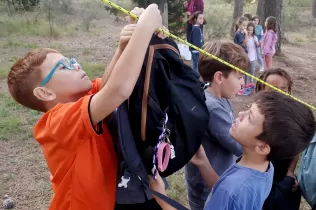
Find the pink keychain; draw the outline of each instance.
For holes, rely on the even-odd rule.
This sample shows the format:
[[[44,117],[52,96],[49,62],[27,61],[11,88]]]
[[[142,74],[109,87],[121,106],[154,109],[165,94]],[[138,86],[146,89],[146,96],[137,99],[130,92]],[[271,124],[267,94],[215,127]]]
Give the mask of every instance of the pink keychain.
[[[170,156],[170,144],[169,144],[165,142],[161,142],[159,146],[157,154],[158,168],[160,172],[164,172],[166,169],[168,165]],[[163,157],[163,152],[165,151],[164,160]]]

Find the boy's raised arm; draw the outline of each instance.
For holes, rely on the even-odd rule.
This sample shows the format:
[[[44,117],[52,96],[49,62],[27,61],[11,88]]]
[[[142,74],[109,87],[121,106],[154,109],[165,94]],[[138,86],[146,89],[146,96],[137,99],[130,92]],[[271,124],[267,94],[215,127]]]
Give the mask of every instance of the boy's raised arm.
[[[90,115],[93,124],[96,124],[102,120],[115,110],[118,106],[128,99],[133,90],[140,73],[141,69],[148,45],[153,34],[162,24],[162,19],[157,4],[153,4],[148,6],[141,16],[130,40],[124,51],[114,67],[110,77],[104,87],[91,99],[90,108]]]
[[[101,90],[107,82],[111,74],[113,69],[116,64],[122,53],[119,49],[117,49],[110,63],[106,69],[103,75],[100,87]]]
[[[124,50],[126,46],[126,44],[129,40],[128,38],[126,39],[120,40],[119,46],[116,51],[110,63],[106,69],[103,75],[100,88],[101,90],[107,82],[111,74],[113,69],[121,55]],[[137,15],[138,17],[143,13],[144,9],[142,8],[135,7],[131,12],[133,14]],[[130,16],[129,15],[128,20],[129,24],[134,24],[137,22]],[[121,37],[123,35],[125,27],[121,33]],[[129,31],[125,31],[125,33],[127,32]]]

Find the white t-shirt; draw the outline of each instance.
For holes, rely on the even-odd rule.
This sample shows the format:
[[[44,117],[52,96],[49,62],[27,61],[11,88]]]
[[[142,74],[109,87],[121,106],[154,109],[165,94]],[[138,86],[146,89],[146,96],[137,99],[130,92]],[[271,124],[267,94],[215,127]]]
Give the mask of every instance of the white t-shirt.
[[[248,52],[248,56],[250,61],[255,61],[257,59],[256,55],[256,51],[257,45],[256,47],[256,42],[258,42],[258,40],[256,36],[251,36],[249,37],[248,38],[248,43],[247,41],[248,47],[247,45]]]

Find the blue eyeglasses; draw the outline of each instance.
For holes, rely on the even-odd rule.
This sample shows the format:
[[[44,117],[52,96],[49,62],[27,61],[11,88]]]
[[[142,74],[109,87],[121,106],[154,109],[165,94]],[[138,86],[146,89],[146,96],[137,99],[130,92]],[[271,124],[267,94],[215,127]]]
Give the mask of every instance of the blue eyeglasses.
[[[68,70],[73,70],[75,69],[75,65],[81,65],[73,58],[67,59],[69,58],[64,58],[60,60],[59,60],[55,66],[43,81],[40,86],[41,87],[42,87],[46,84],[48,83],[48,82],[51,78],[54,73],[60,66],[67,69]]]

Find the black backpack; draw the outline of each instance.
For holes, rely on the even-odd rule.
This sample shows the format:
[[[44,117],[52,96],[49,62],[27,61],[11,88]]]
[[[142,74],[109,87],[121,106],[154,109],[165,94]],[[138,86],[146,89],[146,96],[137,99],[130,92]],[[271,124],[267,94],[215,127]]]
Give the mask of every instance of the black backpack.
[[[128,112],[134,139],[138,150],[148,172],[152,172],[154,151],[160,135],[164,135],[164,141],[170,141],[171,151],[171,155],[167,169],[159,174],[163,177],[169,176],[180,169],[189,162],[198,149],[201,144],[203,136],[208,124],[209,118],[209,113],[205,103],[204,91],[201,86],[198,76],[189,66],[183,63],[177,45],[173,40],[168,38],[163,40],[153,35],[146,55],[140,75],[133,92],[128,101]],[[162,134],[164,127],[166,132]],[[168,120],[166,125],[163,124]]]
[[[164,171],[158,173],[163,177],[169,176],[183,167],[189,162],[200,146],[209,121],[209,113],[205,103],[204,91],[199,80],[198,74],[181,60],[178,48],[175,42],[168,38],[163,40],[153,35],[148,48],[140,75],[133,92],[128,101],[121,105],[115,113],[115,118],[117,129],[117,140],[113,140],[117,145],[119,163],[119,167],[117,189],[117,203],[123,204],[136,202],[138,203],[143,202],[143,197],[147,200],[152,198],[148,185],[148,174],[152,174],[152,170],[154,166],[158,169],[157,160],[153,161],[154,154],[156,145],[160,136],[166,142],[173,146],[174,151],[164,150],[163,155],[169,158],[169,162]],[[165,198],[169,204],[173,202],[172,201]]]

